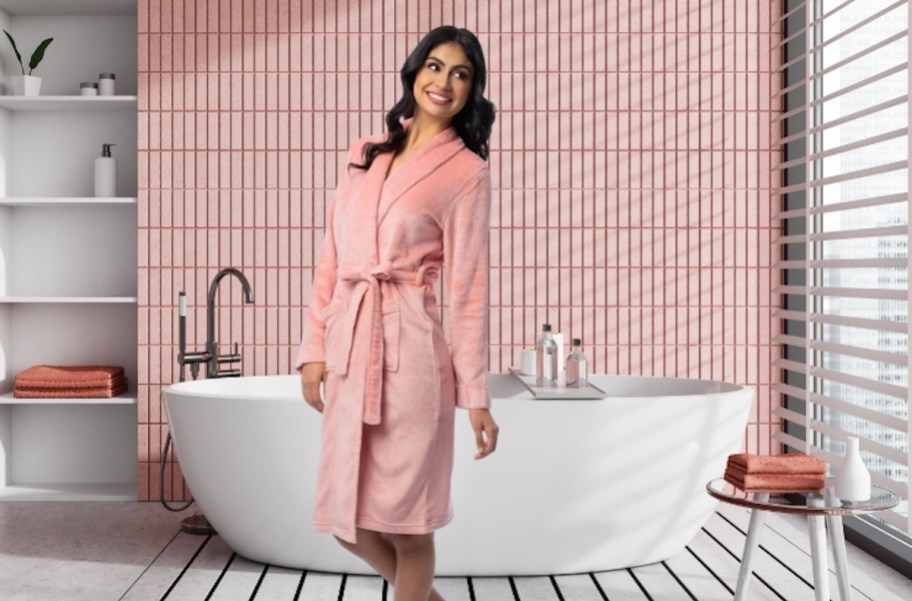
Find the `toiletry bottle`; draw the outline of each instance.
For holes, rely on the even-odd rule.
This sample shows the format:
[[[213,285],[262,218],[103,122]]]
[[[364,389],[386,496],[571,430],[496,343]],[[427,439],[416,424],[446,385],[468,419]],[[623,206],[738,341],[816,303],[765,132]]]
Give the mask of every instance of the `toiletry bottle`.
[[[116,197],[116,161],[111,155],[110,147],[115,144],[104,143],[101,156],[95,159],[94,171],[95,197]]]
[[[98,95],[103,96],[111,96],[115,95],[115,73],[99,73],[98,90]]]
[[[551,335],[551,326],[548,322],[542,325],[542,330],[536,342],[536,384],[539,386],[557,386],[557,356],[558,350],[555,342]]]
[[[588,368],[587,359],[581,348],[581,339],[577,338],[572,338],[572,351],[568,357],[566,363],[566,383],[567,387],[584,388],[588,385]]]

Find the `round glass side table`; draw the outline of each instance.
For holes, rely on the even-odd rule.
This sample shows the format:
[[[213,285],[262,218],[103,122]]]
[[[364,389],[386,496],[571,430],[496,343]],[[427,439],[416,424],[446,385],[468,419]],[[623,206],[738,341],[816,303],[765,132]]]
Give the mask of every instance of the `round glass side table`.
[[[720,478],[710,481],[706,486],[707,492],[713,497],[723,502],[751,509],[751,516],[736,588],[735,601],[745,601],[751,572],[751,564],[758,543],[767,511],[803,515],[807,516],[813,567],[815,601],[829,601],[829,583],[827,575],[827,564],[826,531],[828,530],[834,556],[840,599],[844,601],[851,600],[842,516],[871,513],[890,509],[898,504],[899,496],[879,486],[872,486],[870,500],[860,502],[845,502],[835,496],[832,479],[826,479],[826,489],[820,493],[803,493],[789,497],[773,496],[767,492],[744,492]],[[803,494],[804,502],[799,501]]]

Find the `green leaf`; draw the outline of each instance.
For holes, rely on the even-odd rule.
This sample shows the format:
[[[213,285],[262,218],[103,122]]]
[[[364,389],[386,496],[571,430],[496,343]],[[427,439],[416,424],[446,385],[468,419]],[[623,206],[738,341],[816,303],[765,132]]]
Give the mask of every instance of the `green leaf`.
[[[10,34],[5,29],[3,30],[11,44],[13,48],[18,61],[23,75],[25,75],[24,66],[23,68],[21,56],[18,50],[14,40]]]
[[[48,38],[41,42],[32,55],[29,64],[30,69],[29,74],[31,74],[32,70],[37,67],[43,58],[45,51],[48,46],[53,40],[53,38]]]

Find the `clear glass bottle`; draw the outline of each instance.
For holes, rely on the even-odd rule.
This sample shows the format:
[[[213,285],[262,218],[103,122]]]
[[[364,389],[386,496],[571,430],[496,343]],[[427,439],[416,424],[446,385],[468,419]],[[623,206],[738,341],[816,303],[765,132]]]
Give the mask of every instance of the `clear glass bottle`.
[[[558,352],[557,345],[551,334],[551,326],[548,322],[542,325],[542,331],[536,341],[536,384],[539,386],[557,386],[558,361],[557,363]]]
[[[566,384],[568,387],[585,388],[588,384],[588,364],[587,359],[581,348],[581,339],[577,338],[572,338],[572,350],[566,361]]]

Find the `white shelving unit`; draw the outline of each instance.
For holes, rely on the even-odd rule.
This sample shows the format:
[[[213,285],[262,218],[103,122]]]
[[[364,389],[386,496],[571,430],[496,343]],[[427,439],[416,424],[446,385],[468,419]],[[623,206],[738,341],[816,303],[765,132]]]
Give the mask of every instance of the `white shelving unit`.
[[[42,38],[55,38],[34,74],[43,77],[41,97],[12,97],[8,78],[20,70],[5,36],[0,37],[0,500],[131,500],[136,498],[137,266],[137,147],[136,0],[0,0],[0,26],[13,34],[25,62]],[[112,364],[124,366],[131,391],[115,398],[83,399],[23,399],[12,396],[14,375],[37,364],[71,365]],[[115,143],[113,155],[118,161],[118,198],[93,198],[93,165],[103,143]],[[118,97],[79,97],[79,81],[96,81],[99,72],[115,72]]]

